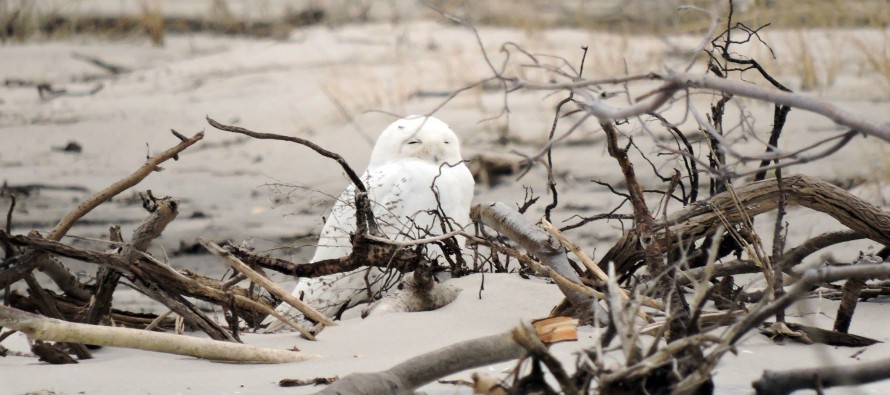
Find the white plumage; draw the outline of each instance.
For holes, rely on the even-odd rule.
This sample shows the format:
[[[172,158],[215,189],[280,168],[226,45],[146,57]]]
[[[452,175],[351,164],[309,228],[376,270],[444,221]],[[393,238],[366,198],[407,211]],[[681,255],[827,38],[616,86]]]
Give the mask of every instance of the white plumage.
[[[439,206],[457,229],[470,225],[469,211],[473,195],[474,181],[470,172],[462,161],[458,137],[447,124],[433,117],[412,116],[396,121],[385,129],[374,146],[367,170],[361,178],[368,190],[373,212],[381,231],[390,239],[403,240],[422,238],[442,233],[440,222],[434,212]],[[368,301],[370,296],[395,285],[397,278],[377,268],[365,267],[352,272],[299,280],[292,294],[330,318],[340,310]],[[351,184],[339,197],[325,223],[312,262],[347,256],[352,250],[350,234],[355,232],[355,187]],[[301,314],[286,304],[281,304],[278,311],[298,321],[303,321]],[[444,253],[436,246],[427,249],[429,258],[433,259]],[[277,330],[282,326],[272,318],[273,322],[267,330]],[[459,245],[463,246],[463,238],[458,238]]]

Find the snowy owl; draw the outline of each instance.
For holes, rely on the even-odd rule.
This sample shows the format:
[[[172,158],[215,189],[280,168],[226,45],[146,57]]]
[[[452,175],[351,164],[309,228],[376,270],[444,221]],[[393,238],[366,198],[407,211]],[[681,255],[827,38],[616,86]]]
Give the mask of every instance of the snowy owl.
[[[470,225],[469,212],[474,189],[474,179],[462,160],[458,137],[447,124],[433,117],[411,116],[392,123],[383,132],[373,148],[368,167],[361,178],[368,191],[373,213],[382,232],[392,240],[408,240],[443,234],[439,216],[434,214],[439,207],[452,222],[455,230]],[[374,267],[364,267],[351,272],[320,277],[299,279],[292,294],[329,317],[335,316],[338,312],[369,300],[370,295],[377,295],[395,284],[398,278]],[[323,227],[312,262],[348,256],[352,250],[350,234],[355,232],[355,186],[350,184],[337,200]],[[299,312],[284,303],[276,310],[304,325],[308,324]],[[427,249],[427,258],[434,259],[444,253],[438,246],[430,245]],[[267,331],[274,331],[284,326],[270,316]],[[459,237],[458,242],[462,248],[464,240]]]

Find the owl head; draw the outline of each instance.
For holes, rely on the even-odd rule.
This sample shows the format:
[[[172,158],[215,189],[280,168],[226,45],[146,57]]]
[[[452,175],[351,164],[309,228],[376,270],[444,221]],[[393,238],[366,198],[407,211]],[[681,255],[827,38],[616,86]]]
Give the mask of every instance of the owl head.
[[[387,127],[378,139],[372,151],[369,167],[378,166],[397,160],[409,158],[417,158],[438,165],[445,163],[454,165],[462,160],[459,139],[449,126],[437,118],[424,116],[413,115],[406,118],[398,120]]]

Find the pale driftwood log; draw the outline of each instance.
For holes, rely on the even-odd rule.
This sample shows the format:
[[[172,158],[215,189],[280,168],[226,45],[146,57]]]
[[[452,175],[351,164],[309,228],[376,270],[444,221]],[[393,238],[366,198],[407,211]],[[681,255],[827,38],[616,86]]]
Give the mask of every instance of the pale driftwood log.
[[[449,304],[456,299],[461,290],[455,286],[447,283],[437,283],[426,270],[418,270],[412,275],[403,277],[399,289],[386,295],[379,300],[372,303],[362,310],[362,318],[372,314],[377,315],[399,312],[414,312],[435,310]]]
[[[737,206],[732,193],[725,192],[695,203],[668,216],[667,220],[657,223],[656,241],[667,247],[675,243],[675,239],[668,240],[667,236],[681,239],[686,243],[705,237],[710,229],[722,223],[721,216],[731,224],[738,223],[743,220],[743,215],[754,216],[777,209],[779,189],[775,179],[769,179],[734,188],[739,202]],[[885,245],[890,245],[890,214],[858,197],[830,183],[805,175],[783,176],[783,188],[788,206],[798,205],[824,213],[834,218],[850,229],[870,239]],[[629,231],[602,257],[601,266],[611,261],[616,263],[617,272],[622,273],[631,265],[643,259],[638,235],[633,231]],[[745,208],[746,213],[740,213],[736,207]]]
[[[212,360],[248,363],[284,363],[302,361],[318,357],[316,355],[284,350],[259,348],[248,345],[146,331],[128,328],[99,326],[74,323],[44,317],[5,306],[0,306],[0,326],[11,328],[24,333],[32,340],[45,340],[128,348],[189,356]]]
[[[801,389],[817,389],[841,386],[849,386],[869,383],[884,380],[890,378],[890,358],[885,359],[843,366],[831,366],[807,369],[800,369],[781,371],[766,370],[758,380],[751,384],[758,395],[785,395]]]
[[[248,277],[252,282],[256,283],[298,310],[307,317],[319,323],[329,326],[337,325],[331,319],[320,313],[313,308],[279,287],[270,280],[264,277],[252,269],[235,256],[218,245],[212,242],[202,238],[198,238],[198,242],[212,253],[222,258],[234,269],[240,273]]]
[[[62,218],[52,231],[47,238],[54,241],[59,241],[78,220],[98,206],[120,193],[136,185],[158,169],[159,164],[178,157],[179,153],[204,138],[204,132],[196,134],[190,138],[186,138],[179,134],[174,132],[182,141],[175,146],[159,154],[148,159],[141,167],[131,174],[83,201],[80,205]],[[37,267],[46,274],[67,294],[82,300],[89,300],[91,294],[82,288],[76,277],[64,266],[60,263],[52,260],[43,255],[38,255],[35,262]]]
[[[561,276],[576,284],[582,284],[580,278],[569,263],[565,251],[559,241],[527,219],[516,210],[500,202],[475,205],[471,210],[471,217],[474,221],[482,223],[505,235],[536,257],[545,265]],[[578,290],[558,284],[561,290],[566,296],[571,304],[582,310],[588,310],[596,302],[591,298]]]
[[[468,369],[519,358],[526,350],[516,342],[512,331],[504,333],[461,342],[409,359],[385,371],[370,373],[353,373],[338,380],[318,393],[323,395],[344,394],[412,394],[415,389],[442,377]]]

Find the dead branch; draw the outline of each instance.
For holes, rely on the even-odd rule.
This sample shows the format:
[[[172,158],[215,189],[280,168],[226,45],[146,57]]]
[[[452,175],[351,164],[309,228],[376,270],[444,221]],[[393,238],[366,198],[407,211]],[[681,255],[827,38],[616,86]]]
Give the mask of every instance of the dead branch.
[[[329,318],[320,313],[310,306],[301,301],[252,269],[239,259],[218,245],[201,237],[196,240],[209,251],[214,254],[222,258],[234,269],[247,277],[256,284],[264,288],[277,297],[281,299],[301,312],[308,318],[328,326],[335,326],[336,324]]]
[[[317,394],[321,395],[346,394],[412,394],[415,389],[442,377],[468,369],[519,358],[526,350],[514,340],[513,331],[475,339],[454,344],[407,360],[385,371],[373,373],[353,373],[338,380]]]
[[[209,124],[215,128],[221,130],[246,135],[258,139],[267,139],[293,142],[308,147],[323,156],[334,160],[338,162],[351,181],[360,192],[368,192],[360,178],[348,164],[342,156],[333,152],[327,150],[308,140],[291,136],[287,136],[270,133],[264,133],[256,132],[240,127],[221,124],[207,116],[206,119]]]
[[[138,287],[141,281],[147,281],[155,287],[162,286],[171,291],[171,293],[193,297],[217,304],[228,305],[230,295],[234,294],[236,305],[240,310],[239,316],[251,322],[257,322],[272,310],[272,301],[255,295],[251,296],[246,290],[234,286],[223,289],[222,284],[218,281],[192,273],[178,271],[145,255],[135,262],[128,261],[118,254],[93,251],[77,248],[36,236],[10,235],[0,229],[0,240],[9,240],[12,244],[25,246],[82,261],[109,266],[133,277],[129,280]],[[139,290],[151,292],[151,287],[147,285]]]
[[[858,301],[860,293],[865,284],[865,279],[857,278],[848,278],[842,289],[842,297],[838,309],[834,325],[834,330],[843,333],[847,333],[853,317]],[[878,256],[861,254],[859,258],[854,263],[854,265],[861,264],[878,264],[882,263],[882,259]]]
[[[867,135],[872,135],[890,143],[890,126],[877,124],[870,121],[865,117],[855,115],[829,102],[785,91],[775,88],[758,86],[745,81],[725,79],[703,74],[677,73],[662,73],[659,77],[668,83],[697,88],[702,88],[714,90],[738,96],[751,98],[766,101],[779,105],[797,108],[822,115],[830,119],[836,123]]]
[[[241,344],[153,332],[127,328],[99,326],[75,323],[43,317],[5,306],[0,306],[0,325],[26,333],[30,339],[46,340],[129,348],[174,354],[214,360],[249,363],[284,363],[302,361],[318,357],[314,355],[291,351],[260,348]]]
[[[781,395],[788,394],[801,389],[818,389],[841,386],[848,386],[890,379],[890,359],[882,359],[868,362],[844,366],[830,366],[806,369],[800,369],[781,371],[766,370],[758,380],[751,384],[758,395]]]
[[[421,263],[424,258],[413,249],[401,248],[397,245],[378,241],[374,238],[364,237],[362,243],[354,246],[351,254],[345,257],[323,260],[317,262],[297,264],[283,259],[259,255],[241,247],[227,246],[225,249],[243,262],[297,277],[318,277],[332,274],[349,272],[364,266],[387,268],[404,273],[415,270]]]
[[[64,216],[47,237],[48,240],[59,241],[67,232],[75,222],[102,203],[122,192],[136,185],[157,169],[160,164],[170,159],[177,159],[179,153],[202,139],[204,135],[202,131],[190,138],[182,140],[179,144],[149,159],[138,169],[133,173],[83,201],[79,206]],[[82,300],[88,300],[92,296],[81,285],[75,276],[71,273],[60,263],[46,259],[46,255],[26,253],[19,262],[14,273],[4,277],[0,285],[0,289],[20,280],[34,268],[39,268],[52,278],[55,283],[65,292],[72,296]]]
[[[786,294],[772,302],[753,311],[727,332],[726,338],[730,339],[730,344],[734,343],[750,330],[778,311],[786,308],[806,294],[813,287],[823,283],[828,283],[845,279],[854,278],[866,279],[880,277],[887,277],[890,273],[890,265],[882,264],[862,264],[848,267],[825,267],[806,271],[798,282],[788,288]]]
[[[178,202],[170,198],[155,199],[150,191],[140,195],[143,199],[143,206],[151,213],[134,232],[130,244],[125,245],[121,254],[129,261],[137,259],[148,247],[153,240],[159,237],[168,224],[174,220],[178,213]],[[113,293],[121,276],[120,272],[106,266],[102,266],[99,271],[96,288],[97,290],[88,313],[86,323],[97,324],[111,311]]]
[[[134,313],[116,309],[112,309],[107,316],[113,321],[116,326],[122,326],[143,329],[147,328],[152,322],[157,321],[154,327],[160,327],[166,329],[173,329],[174,325],[173,318],[167,317],[162,317],[152,314]],[[52,293],[50,295],[56,300],[56,304],[60,312],[67,317],[77,317],[82,314],[84,310],[90,306],[81,302]],[[34,312],[38,311],[38,307],[34,301],[18,292],[14,290],[6,296],[9,306],[22,310],[30,312]]]

